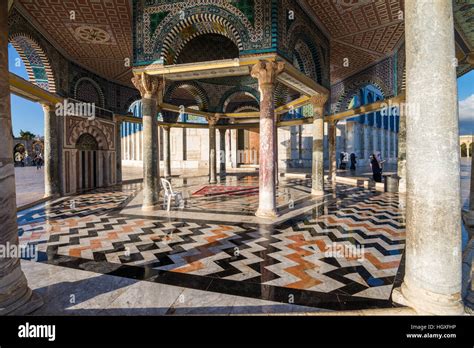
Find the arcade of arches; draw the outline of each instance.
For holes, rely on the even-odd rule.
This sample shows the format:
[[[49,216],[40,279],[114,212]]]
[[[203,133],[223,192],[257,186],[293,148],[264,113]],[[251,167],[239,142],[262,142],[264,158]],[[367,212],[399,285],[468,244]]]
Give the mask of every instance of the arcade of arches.
[[[474,38],[461,3],[439,0],[385,0],[373,2],[290,0],[186,1],[182,0],[92,1],[69,2],[16,0],[0,2],[0,115],[1,152],[0,169],[0,244],[26,245],[37,253],[36,261],[0,258],[0,314],[47,313],[55,298],[38,296],[34,267],[54,267],[62,272],[87,269],[108,276],[113,268],[135,266],[122,275],[140,282],[152,282],[161,289],[178,284],[186,293],[204,291],[239,297],[240,305],[257,300],[272,306],[286,302],[291,293],[295,298],[286,311],[350,310],[376,308],[427,314],[463,314],[471,296],[463,290],[461,222],[460,156],[472,156],[472,139],[458,138],[456,79],[474,69]],[[45,202],[16,214],[10,112],[10,92],[42,104],[44,113]],[[388,172],[398,173],[399,188],[386,193],[382,184],[373,181],[370,166],[376,157]],[[27,68],[29,82],[8,71],[7,43],[13,44]],[[181,196],[167,210],[162,179],[167,179]],[[355,154],[358,168],[351,173],[340,169],[340,154]],[[142,180],[124,180],[124,167],[144,168]],[[166,310],[179,313],[172,300]],[[232,314],[238,305],[222,306]],[[191,308],[198,298],[182,305]],[[419,148],[445,150],[419,152]],[[73,10],[74,20],[64,20]],[[348,255],[340,250],[356,250]],[[474,206],[472,178],[471,202]]]

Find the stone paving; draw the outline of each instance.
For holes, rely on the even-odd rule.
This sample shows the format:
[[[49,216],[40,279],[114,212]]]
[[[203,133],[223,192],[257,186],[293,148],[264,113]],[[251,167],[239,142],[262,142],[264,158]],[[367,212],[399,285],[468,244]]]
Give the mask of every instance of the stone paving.
[[[25,205],[39,200],[44,197],[44,167],[38,171],[35,167],[15,167],[16,198],[17,208]]]

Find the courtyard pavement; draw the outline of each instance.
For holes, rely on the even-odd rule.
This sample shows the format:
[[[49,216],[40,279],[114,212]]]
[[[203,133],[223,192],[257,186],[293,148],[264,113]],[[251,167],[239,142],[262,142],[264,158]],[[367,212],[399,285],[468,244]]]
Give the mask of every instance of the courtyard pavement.
[[[44,167],[38,171],[35,167],[15,167],[16,198],[17,208],[31,203],[40,200],[44,197]]]

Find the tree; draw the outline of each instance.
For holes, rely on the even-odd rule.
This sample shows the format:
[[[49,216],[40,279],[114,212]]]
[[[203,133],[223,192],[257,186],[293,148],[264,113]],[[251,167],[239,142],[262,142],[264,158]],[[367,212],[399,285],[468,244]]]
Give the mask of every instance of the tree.
[[[24,140],[31,140],[35,138],[36,137],[35,134],[31,133],[32,132],[20,130],[20,138]]]

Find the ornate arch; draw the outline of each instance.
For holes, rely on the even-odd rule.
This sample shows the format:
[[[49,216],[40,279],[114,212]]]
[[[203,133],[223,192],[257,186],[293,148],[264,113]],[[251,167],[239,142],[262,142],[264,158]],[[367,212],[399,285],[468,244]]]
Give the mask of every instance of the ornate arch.
[[[89,121],[88,119],[81,119],[75,123],[69,133],[68,143],[75,145],[82,134],[87,133],[91,134],[97,141],[99,150],[110,150],[114,148],[113,134],[107,130],[102,123],[96,120]]]
[[[181,21],[168,33],[163,41],[161,53],[161,58],[164,64],[175,64],[177,58],[186,44],[193,39],[204,34],[218,34],[226,37],[232,41],[237,46],[240,52],[244,49],[241,37],[233,22],[231,22],[225,18],[215,14],[205,13],[197,13]]]
[[[300,39],[296,43],[294,49],[293,55],[299,63],[300,68],[305,74],[311,78],[316,81],[321,82],[320,73],[318,74],[315,62],[315,57],[314,53],[304,41]]]
[[[217,110],[220,112],[224,112],[225,108],[233,97],[237,94],[242,93],[246,93],[252,96],[255,100],[258,105],[260,104],[260,93],[256,90],[253,88],[246,86],[237,86],[225,92],[222,96],[218,104],[218,106]]]
[[[389,89],[385,86],[384,82],[380,79],[371,75],[372,76],[364,76],[358,77],[356,82],[349,84],[348,88],[344,87],[343,91],[338,100],[335,107],[335,113],[346,109],[349,103],[354,94],[356,94],[358,90],[369,85],[373,86],[380,91],[383,98],[391,96]]]
[[[25,65],[29,80],[40,87],[52,93],[56,93],[56,80],[49,60],[45,52],[35,39],[33,39],[30,35],[22,33],[16,33],[9,36],[9,41],[16,50]]]
[[[275,88],[274,95],[274,102],[276,107],[279,107],[286,104],[289,100],[289,91],[290,93],[289,87],[279,82],[278,82]]]
[[[168,102],[171,101],[172,95],[177,89],[182,88],[188,91],[195,99],[200,111],[205,111],[209,110],[209,99],[205,90],[198,84],[194,82],[190,81],[183,81],[181,82],[177,82],[170,86],[165,95],[164,100]]]
[[[294,59],[296,54],[300,61],[300,64],[302,64],[306,74],[307,74],[321,85],[326,80],[326,76],[323,76],[323,65],[327,64],[320,48],[317,44],[315,40],[310,37],[307,33],[308,29],[306,25],[296,23],[289,28],[287,35],[289,38],[289,47],[292,55],[291,58]]]
[[[104,108],[105,106],[105,96],[103,91],[99,84],[96,81],[89,77],[82,77],[78,79],[77,80],[74,85],[74,89],[73,94],[75,99],[79,99],[78,97],[78,93],[80,85],[85,82],[90,83],[94,88],[99,98],[100,107]],[[90,100],[82,100],[86,102],[90,102]]]
[[[244,105],[240,106],[234,110],[233,109],[233,113],[251,112],[258,112],[260,111],[259,108],[253,105]]]

